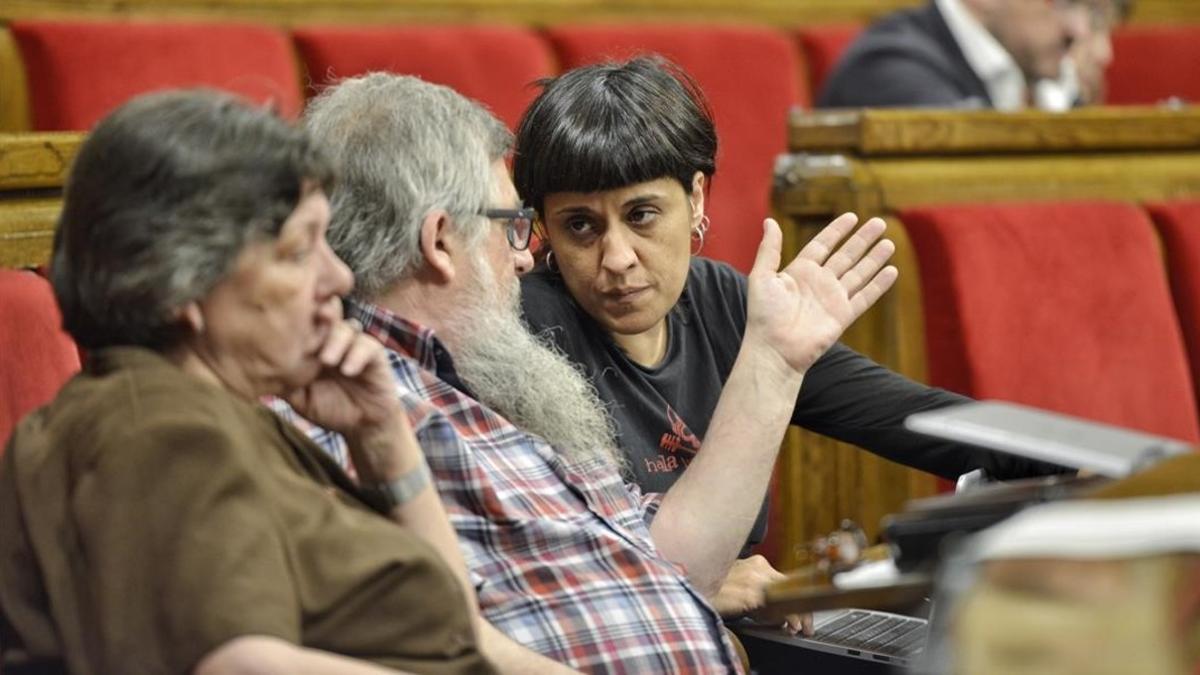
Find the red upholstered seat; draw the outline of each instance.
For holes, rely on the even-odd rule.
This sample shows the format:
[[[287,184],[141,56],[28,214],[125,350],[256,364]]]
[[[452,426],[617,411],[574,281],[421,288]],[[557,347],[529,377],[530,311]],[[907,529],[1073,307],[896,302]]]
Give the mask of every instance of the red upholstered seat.
[[[900,214],[918,256],[926,325],[930,383],[980,398],[1006,399],[1192,441],[1200,440],[1194,394],[1178,320],[1173,307],[1153,226],[1144,212],[1131,204],[1107,202],[942,206],[907,209]]]
[[[795,32],[803,51],[808,70],[808,78],[813,98],[817,96],[827,77],[845,50],[864,29],[860,24],[827,24],[801,28]]]
[[[761,222],[769,213],[771,178],[775,157],[786,150],[787,114],[791,106],[809,103],[801,89],[803,78],[795,45],[783,34],[767,28],[726,26],[664,25],[553,26],[547,32],[564,70],[610,58],[624,58],[640,53],[657,52],[679,64],[696,79],[712,104],[720,140],[715,177],[707,208],[712,224],[702,254],[729,262],[744,271],[749,271],[761,234]]]
[[[554,73],[549,47],[537,33],[523,28],[491,25],[429,26],[362,27],[307,27],[294,31],[295,43],[315,87],[373,71],[384,71],[418,76],[428,81],[449,86],[463,94],[485,104],[512,128],[538,91],[531,83]]]
[[[72,340],[61,328],[61,318],[49,282],[34,273],[9,269],[0,269],[0,453],[18,421],[27,413],[51,400],[65,381],[80,368],[78,353]]]
[[[1106,75],[1108,90],[1106,102],[1112,104],[1152,104],[1174,97],[1193,104],[1200,101],[1200,26],[1133,25],[1118,29],[1113,35],[1114,57]]]
[[[234,24],[16,21],[11,26],[27,75],[34,130],[85,130],[118,105],[139,94],[164,88],[205,86],[235,92],[257,102],[270,102],[284,115],[294,117],[301,108],[298,71],[290,43],[284,33],[269,27]]]
[[[1200,201],[1192,200],[1149,204],[1145,205],[1157,225],[1164,245],[1168,268],[1168,275],[1189,356],[1193,381],[1197,386],[1197,394],[1200,399]]]

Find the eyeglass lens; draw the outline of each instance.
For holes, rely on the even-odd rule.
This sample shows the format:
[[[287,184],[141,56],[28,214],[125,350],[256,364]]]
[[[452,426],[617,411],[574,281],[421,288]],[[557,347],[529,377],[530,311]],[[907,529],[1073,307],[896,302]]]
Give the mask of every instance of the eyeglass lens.
[[[523,250],[529,245],[532,228],[532,222],[530,218],[522,216],[516,216],[507,220],[507,225],[506,230],[510,246],[517,250]]]

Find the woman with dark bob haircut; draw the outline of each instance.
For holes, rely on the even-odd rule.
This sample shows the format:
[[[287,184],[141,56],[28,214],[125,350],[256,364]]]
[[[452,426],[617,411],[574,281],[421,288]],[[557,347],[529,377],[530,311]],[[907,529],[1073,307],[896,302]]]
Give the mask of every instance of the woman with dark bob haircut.
[[[655,56],[579,68],[547,81],[519,124],[513,178],[520,195],[538,211],[549,255],[522,280],[523,310],[532,330],[545,333],[583,368],[612,410],[634,479],[648,492],[665,492],[680,476],[700,447],[740,347],[747,323],[747,278],[727,265],[693,254],[709,225],[704,203],[716,169],[717,139],[711,112],[699,88],[681,69]],[[904,430],[902,422],[911,413],[963,402],[963,397],[911,382],[836,342],[805,373],[791,423],[862,447],[891,460],[950,478],[981,467],[999,478],[1026,475],[1051,469],[940,442]],[[736,615],[762,604],[762,585],[780,576],[759,556],[736,563],[713,604],[724,614]],[[854,227],[856,216],[846,213],[817,236],[838,240]],[[746,546],[760,542],[765,532],[765,503]],[[858,231],[883,230],[882,222],[874,218]]]
[[[350,273],[325,242],[331,167],[303,132],[228,95],[195,91],[159,93],[133,100],[101,122],[83,145],[71,171],[53,248],[52,281],[68,332],[89,352],[84,371],[67,383],[53,402],[24,419],[9,441],[0,473],[0,664],[6,674],[36,673],[491,672],[475,646],[475,602],[455,540],[406,417],[398,407],[383,347],[342,318],[340,299],[353,286]],[[282,396],[305,416],[350,438],[361,489],[303,435],[258,403],[261,396]]]

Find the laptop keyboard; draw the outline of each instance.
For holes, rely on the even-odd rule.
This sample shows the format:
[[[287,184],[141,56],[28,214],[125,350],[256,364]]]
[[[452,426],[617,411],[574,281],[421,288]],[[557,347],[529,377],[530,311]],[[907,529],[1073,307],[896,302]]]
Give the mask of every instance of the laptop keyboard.
[[[824,643],[900,657],[910,657],[922,651],[927,633],[927,621],[898,615],[850,610],[840,616],[816,627],[815,633],[810,639]]]

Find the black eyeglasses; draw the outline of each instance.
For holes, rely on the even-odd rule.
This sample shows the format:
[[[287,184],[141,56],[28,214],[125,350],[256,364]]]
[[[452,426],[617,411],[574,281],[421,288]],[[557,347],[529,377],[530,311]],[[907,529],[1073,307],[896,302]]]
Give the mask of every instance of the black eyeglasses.
[[[518,251],[525,251],[530,245],[533,229],[533,223],[536,218],[536,210],[532,207],[522,207],[515,209],[486,209],[482,215],[490,219],[504,221],[508,241],[512,249]]]

